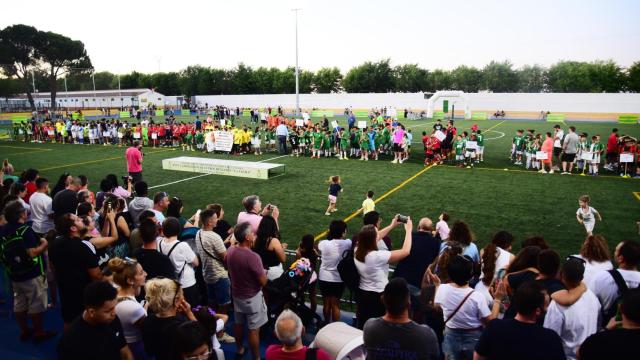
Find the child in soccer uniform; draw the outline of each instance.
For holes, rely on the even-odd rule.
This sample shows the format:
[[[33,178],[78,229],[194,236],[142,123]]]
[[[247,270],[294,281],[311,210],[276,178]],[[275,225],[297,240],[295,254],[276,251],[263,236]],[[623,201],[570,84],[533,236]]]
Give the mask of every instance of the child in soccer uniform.
[[[541,142],[542,142],[540,133],[539,135],[538,133],[534,138],[529,151],[531,152],[532,156],[531,155],[532,161],[532,166],[534,170],[539,170],[541,169],[541,165],[540,161],[536,159],[536,154],[541,148]]]
[[[329,205],[325,213],[327,216],[334,212],[338,210],[336,207],[338,195],[341,192],[343,192],[343,189],[341,185],[341,181],[339,176],[331,176],[330,179],[329,193],[328,197]]]
[[[350,137],[350,133],[348,133],[344,128],[340,130],[339,137],[339,159],[342,160],[348,160],[347,153],[347,148],[349,147]]]
[[[525,139],[525,159],[526,157],[525,169],[529,169],[534,168],[535,170],[535,146],[534,146],[536,138],[532,136],[527,136]]]
[[[476,149],[466,147],[466,140],[465,142],[465,162],[467,162],[467,168],[469,168],[473,167],[476,160]],[[476,136],[475,134],[471,134],[468,140],[469,141],[476,141]],[[466,132],[463,133],[466,135]]]
[[[183,145],[183,149],[189,151],[194,151],[193,143],[194,139],[194,137],[191,131],[187,131],[185,135],[185,139]]]
[[[255,129],[252,135],[251,140],[251,144],[254,155],[258,155],[260,154],[261,136],[261,131],[262,131],[259,127],[255,127]]]
[[[588,136],[586,133],[582,133],[579,137],[578,151],[576,155],[576,159],[577,169],[578,172],[584,174],[587,168],[587,161],[583,160],[583,158],[586,154],[590,152],[590,144]]]
[[[584,195],[579,198],[579,208],[576,213],[576,217],[578,222],[584,225],[586,232],[588,236],[592,235],[596,220],[597,215],[598,220],[602,222],[602,217],[598,211],[589,205],[590,201],[590,197],[588,195]]]
[[[204,145],[205,141],[205,136],[202,130],[198,130],[195,135],[195,141],[197,150],[204,151],[205,151]]]
[[[378,160],[378,156],[375,138],[377,134],[374,127],[372,126],[367,134],[367,136],[369,140],[369,146],[368,150],[369,152],[368,156],[374,159],[374,160]]]
[[[463,167],[464,157],[465,143],[461,135],[457,135],[456,139],[453,144],[453,147],[455,151],[455,159],[457,166],[462,167]]]
[[[311,158],[320,158],[322,149],[323,148],[324,136],[317,126],[315,130],[312,134],[314,143],[313,144],[313,149]]]
[[[424,130],[423,132],[422,143],[423,143],[425,154],[424,166],[430,165],[433,161],[434,157],[434,153],[432,139]]]
[[[270,151],[275,151],[275,127],[271,127],[267,132],[268,144],[267,151],[272,150]]]
[[[326,131],[323,136],[323,147],[324,155],[325,157],[329,157],[332,155],[331,150],[333,145],[332,142],[332,136],[330,132]]]
[[[359,141],[359,130],[355,128],[351,128],[349,134],[349,141],[351,146],[350,151],[350,156],[355,157],[353,156],[357,157],[361,154],[359,154],[360,150]]]
[[[524,146],[524,141],[523,130],[517,130],[517,134],[513,137],[512,158],[514,153],[515,155],[515,160],[514,164],[517,165],[523,165],[522,160],[522,150]]]
[[[477,148],[477,152],[476,150],[478,162],[483,162],[484,160],[484,136],[481,132],[481,130],[477,130],[476,134]]]
[[[250,149],[249,148],[250,142],[253,134],[252,130],[248,129],[245,125],[242,131],[242,153],[249,153]]]
[[[369,160],[369,136],[363,131],[358,131],[359,135],[358,144],[360,149],[360,153],[361,155],[360,160],[367,161]]]
[[[292,149],[292,151],[291,156],[295,156],[298,157],[299,155],[299,143],[300,139],[298,133],[294,130],[293,130],[289,132],[289,141],[291,145]]]

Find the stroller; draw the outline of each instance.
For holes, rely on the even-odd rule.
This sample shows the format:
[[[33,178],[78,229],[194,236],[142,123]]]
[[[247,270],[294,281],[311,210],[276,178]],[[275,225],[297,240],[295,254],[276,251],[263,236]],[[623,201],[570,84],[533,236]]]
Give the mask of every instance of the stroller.
[[[304,326],[309,327],[314,325],[314,319],[318,324],[323,320],[320,316],[307,307],[305,303],[305,292],[311,282],[316,281],[317,276],[308,259],[304,258],[300,258],[293,263],[280,277],[268,283],[265,288],[268,301],[269,324],[274,325],[276,319],[284,309],[288,309],[296,313],[301,319]]]

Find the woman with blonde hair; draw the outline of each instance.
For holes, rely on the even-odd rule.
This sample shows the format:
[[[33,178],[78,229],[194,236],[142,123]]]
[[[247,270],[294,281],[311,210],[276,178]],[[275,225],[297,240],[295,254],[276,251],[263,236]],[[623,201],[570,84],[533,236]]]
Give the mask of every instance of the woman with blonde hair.
[[[108,266],[113,275],[113,283],[119,286],[115,311],[121,323],[125,339],[133,355],[136,360],[148,359],[144,350],[144,345],[142,339],[142,327],[147,315],[146,308],[135,299],[140,293],[141,288],[145,283],[147,274],[142,267],[137,261],[127,258],[115,258],[109,259]]]
[[[179,283],[173,279],[161,278],[157,278],[149,281],[145,284],[145,297],[148,303],[148,309],[153,313],[145,319],[142,332],[145,350],[148,356],[153,357],[157,360],[165,360],[180,358],[172,344],[172,340],[175,334],[175,329],[181,324],[186,321],[195,321],[197,320],[192,312],[189,304],[185,300],[184,295]],[[177,316],[181,314],[184,316]]]
[[[613,269],[613,265],[611,261],[610,252],[605,238],[599,235],[588,235],[582,245],[579,255],[574,256],[585,260],[585,269],[583,278],[583,282],[587,285],[587,288],[591,289],[593,288],[591,283],[596,273]]]

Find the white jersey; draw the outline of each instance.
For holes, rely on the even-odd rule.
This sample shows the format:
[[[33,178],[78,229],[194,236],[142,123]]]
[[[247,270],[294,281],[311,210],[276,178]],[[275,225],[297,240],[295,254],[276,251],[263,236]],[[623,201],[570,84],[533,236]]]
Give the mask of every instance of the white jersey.
[[[577,210],[576,215],[580,216],[584,223],[591,223],[595,222],[595,215],[598,214],[597,210],[589,206],[586,210],[581,207]]]

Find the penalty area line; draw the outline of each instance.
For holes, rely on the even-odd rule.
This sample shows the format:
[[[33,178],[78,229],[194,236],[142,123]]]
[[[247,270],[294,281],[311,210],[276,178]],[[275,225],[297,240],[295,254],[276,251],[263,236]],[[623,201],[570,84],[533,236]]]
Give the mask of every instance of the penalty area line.
[[[156,185],[149,187],[149,189],[153,189],[171,185],[203,177],[211,175],[215,175],[212,173],[208,173],[204,174],[201,174],[194,176],[175,181],[163,184]],[[289,156],[290,155],[283,155],[259,161],[255,162],[257,163],[261,163]],[[280,176],[282,175],[277,175]]]

